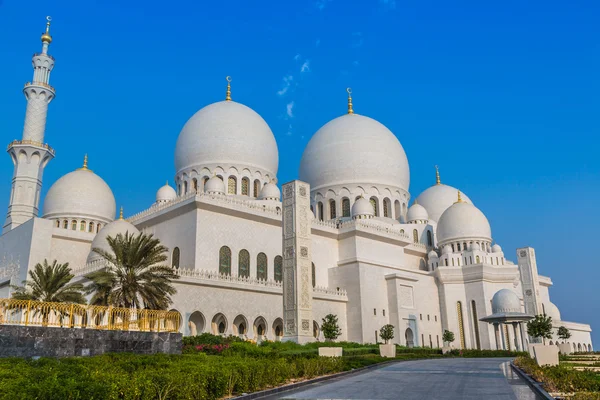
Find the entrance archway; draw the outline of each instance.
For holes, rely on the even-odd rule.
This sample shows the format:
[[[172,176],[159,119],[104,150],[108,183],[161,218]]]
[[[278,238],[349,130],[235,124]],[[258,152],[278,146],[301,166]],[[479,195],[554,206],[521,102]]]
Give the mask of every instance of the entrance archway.
[[[407,328],[405,332],[405,338],[407,347],[411,348],[414,347],[414,336],[413,332],[411,328]]]
[[[189,331],[191,336],[195,336],[200,334],[204,332],[205,326],[205,319],[201,312],[195,310],[190,316],[188,322]]]
[[[227,331],[227,320],[223,314],[222,313],[218,313],[213,317],[211,326],[212,330],[213,335],[224,335]]]
[[[261,341],[266,340],[267,336],[267,325],[266,320],[262,317],[258,317],[254,322],[253,326],[254,330],[254,337],[257,343]]]
[[[272,329],[275,340],[276,341],[281,341],[283,337],[283,322],[281,318],[278,318],[273,322]]]
[[[248,323],[246,318],[242,315],[238,315],[234,320],[233,323],[233,327],[234,335],[235,335],[241,338],[246,338],[248,329]]]

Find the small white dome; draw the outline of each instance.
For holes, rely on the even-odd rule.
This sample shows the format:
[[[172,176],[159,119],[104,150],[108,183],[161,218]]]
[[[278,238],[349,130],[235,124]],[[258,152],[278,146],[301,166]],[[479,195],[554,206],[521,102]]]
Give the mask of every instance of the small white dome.
[[[158,190],[156,196],[156,202],[159,203],[164,203],[172,201],[176,199],[177,195],[174,189],[167,183]]]
[[[444,247],[443,245],[442,253],[445,254],[450,254],[452,253],[452,249],[451,249],[450,245],[445,245]]]
[[[502,289],[495,293],[492,299],[492,314],[503,313],[521,313],[521,304],[519,299],[517,295],[512,291],[508,289]]]
[[[302,156],[299,172],[299,179],[308,182],[311,187],[311,191],[333,186],[354,184],[359,185],[377,185],[408,190],[410,181],[409,166],[405,151],[396,136],[385,126],[372,118],[355,114],[347,114],[332,120],[319,129],[310,140]]]
[[[42,213],[42,217],[50,219],[68,217],[84,218],[105,223],[113,221],[115,217],[116,205],[114,196],[110,188],[104,180],[87,168],[82,168],[64,175],[51,186],[44,200]]]
[[[370,201],[361,196],[355,202],[352,207],[351,211],[352,217],[355,217],[363,215],[370,216],[374,216],[374,210],[372,205]]]
[[[206,182],[204,188],[205,188],[205,192],[209,194],[225,194],[225,187],[224,183],[222,179],[216,176],[213,176]]]
[[[119,234],[125,234],[127,231],[131,234],[138,234],[139,230],[134,225],[123,219],[117,219],[103,227],[94,238],[91,245],[90,252],[87,258],[87,263],[101,259],[103,258],[92,249],[98,248],[107,251],[111,251],[110,247],[107,241],[107,236],[115,237]]]
[[[275,183],[271,182],[270,182],[266,184],[265,184],[261,191],[259,195],[259,199],[262,200],[275,200],[279,201],[281,196],[281,193],[278,187]]]
[[[428,220],[429,218],[427,211],[423,206],[417,203],[416,203],[409,207],[407,214],[407,220],[409,223],[415,221],[424,220]]]
[[[437,238],[439,243],[443,243],[455,240],[470,239],[483,239],[491,242],[491,229],[488,221],[484,214],[472,204],[463,201],[457,202],[447,209],[441,216],[437,226]]]
[[[472,245],[471,243],[470,250],[473,251],[477,251],[481,250],[481,246],[477,243],[473,243]]]
[[[176,144],[175,155],[175,165],[178,175],[180,171],[195,167],[200,167],[218,164],[235,165],[240,171],[244,166],[253,170],[259,169],[262,173],[275,177],[278,169],[278,149],[273,133],[262,117],[249,107],[233,101],[221,101],[207,106],[195,113],[187,122],[181,131]]]
[[[417,198],[417,203],[423,206],[428,211],[429,220],[439,222],[441,215],[451,206],[457,201],[457,189],[447,185],[439,184],[430,187],[421,193]],[[473,204],[471,200],[466,195],[461,192],[461,196],[464,202]]]
[[[502,249],[500,245],[496,244],[495,243],[492,247],[492,252],[495,253],[501,253],[502,251]]]
[[[544,308],[546,315],[551,317],[553,322],[560,321],[561,321],[561,315],[559,310],[557,306],[551,302],[547,302],[549,303],[544,303]]]
[[[434,250],[431,250],[428,254],[428,259],[430,260],[435,258],[435,259],[439,258],[437,254]]]

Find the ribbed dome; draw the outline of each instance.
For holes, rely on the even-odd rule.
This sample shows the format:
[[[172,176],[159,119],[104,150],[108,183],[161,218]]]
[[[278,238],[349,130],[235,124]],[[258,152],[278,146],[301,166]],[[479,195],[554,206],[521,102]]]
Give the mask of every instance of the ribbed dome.
[[[417,203],[423,206],[428,211],[429,220],[439,222],[439,220],[444,211],[457,201],[457,189],[447,185],[439,184],[430,187],[421,193],[417,198]],[[473,204],[471,200],[466,195],[461,192],[462,199],[465,202]]]
[[[167,183],[158,190],[156,194],[156,202],[159,203],[164,203],[175,200],[177,196],[177,195],[174,189]]]
[[[512,291],[508,289],[502,289],[495,293],[492,299],[492,314],[503,313],[521,313],[521,306],[520,301],[517,295]]]
[[[279,189],[275,183],[271,182],[268,182],[262,189],[259,195],[259,199],[264,200],[275,200],[279,201],[280,199],[281,193]]]
[[[484,214],[472,204],[464,202],[457,202],[447,209],[441,216],[437,226],[437,238],[439,243],[442,244],[455,240],[464,239],[480,239],[491,241],[491,229],[488,221]]]
[[[495,253],[501,253],[502,251],[502,249],[500,245],[496,244],[495,243],[492,247],[492,252]]]
[[[423,206],[417,203],[416,203],[409,207],[407,214],[407,221],[410,222],[421,220],[428,220],[429,218],[427,211]]]
[[[79,169],[65,175],[55,182],[50,188],[45,198],[41,217],[50,219],[66,217],[86,218],[95,221],[106,223],[114,220],[116,209],[116,205],[114,196],[110,188],[103,179],[88,169]]]
[[[175,165],[177,172],[193,167],[199,167],[214,165],[234,166],[240,169],[246,167],[275,177],[278,169],[278,148],[271,129],[260,115],[245,105],[231,101],[223,101],[208,105],[197,112],[187,121],[178,138],[175,153]]]
[[[117,219],[103,227],[94,238],[91,245],[90,252],[87,258],[88,263],[96,260],[103,259],[100,255],[93,251],[93,249],[98,248],[107,251],[112,251],[107,241],[107,236],[115,237],[119,234],[125,234],[127,231],[131,234],[138,234],[139,230],[134,225],[123,219]]]
[[[206,182],[204,188],[205,188],[205,192],[211,194],[224,194],[225,192],[225,188],[224,183],[221,178],[217,177],[218,176],[213,176]]]
[[[351,212],[352,217],[363,216],[374,216],[374,210],[372,204],[368,200],[363,197],[359,197],[355,202],[352,207]]]
[[[299,179],[308,182],[313,190],[344,184],[371,185],[377,185],[400,188],[408,191],[410,181],[408,160],[401,144],[391,131],[379,122],[368,117],[355,114],[349,114],[337,118],[329,122],[316,132],[306,147],[301,160],[299,174]]]

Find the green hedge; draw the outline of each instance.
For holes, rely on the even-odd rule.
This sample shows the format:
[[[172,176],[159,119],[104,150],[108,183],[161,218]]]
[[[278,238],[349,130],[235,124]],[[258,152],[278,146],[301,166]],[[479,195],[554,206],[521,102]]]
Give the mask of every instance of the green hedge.
[[[537,381],[542,383],[545,389],[550,392],[560,392],[567,393],[580,392],[576,398],[583,399],[596,399],[600,398],[600,374],[589,370],[577,371],[570,366],[560,365],[551,367],[547,366],[543,367],[538,366],[534,360],[527,356],[517,357],[514,363]],[[595,393],[587,393],[589,392],[597,392]]]

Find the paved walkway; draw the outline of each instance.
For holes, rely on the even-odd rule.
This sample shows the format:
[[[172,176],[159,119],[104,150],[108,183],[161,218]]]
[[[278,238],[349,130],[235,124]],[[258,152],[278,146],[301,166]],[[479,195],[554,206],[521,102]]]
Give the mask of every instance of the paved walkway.
[[[423,360],[401,362],[366,372],[313,384],[297,390],[263,398],[263,400],[288,399],[320,399],[341,400],[345,399],[376,400],[398,399],[405,400],[435,400],[439,399],[474,400],[490,399],[507,400],[540,400],[537,396],[518,375],[514,374],[508,363],[511,359],[457,359]]]

